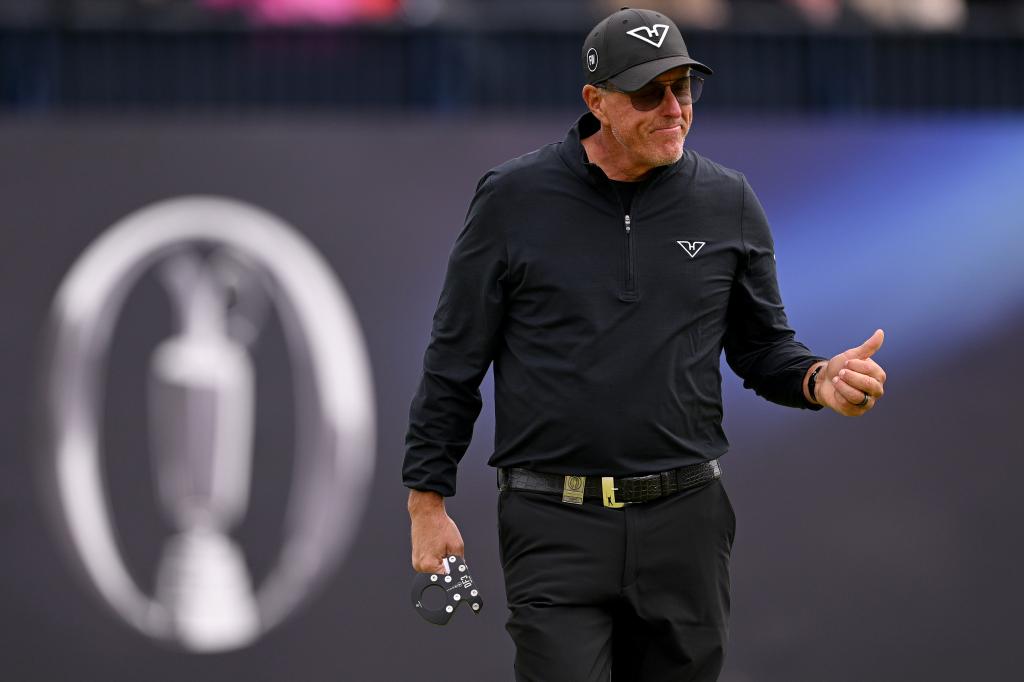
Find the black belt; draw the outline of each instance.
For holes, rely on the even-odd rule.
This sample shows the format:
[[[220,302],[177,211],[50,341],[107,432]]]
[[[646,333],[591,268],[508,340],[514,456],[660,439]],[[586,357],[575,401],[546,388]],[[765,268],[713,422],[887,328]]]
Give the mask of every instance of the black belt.
[[[584,499],[601,499],[606,507],[620,507],[626,504],[646,502],[710,482],[721,477],[721,467],[716,459],[664,472],[644,476],[624,477],[575,476],[536,472],[520,468],[498,468],[498,490],[521,490],[563,495],[563,501],[580,503]]]

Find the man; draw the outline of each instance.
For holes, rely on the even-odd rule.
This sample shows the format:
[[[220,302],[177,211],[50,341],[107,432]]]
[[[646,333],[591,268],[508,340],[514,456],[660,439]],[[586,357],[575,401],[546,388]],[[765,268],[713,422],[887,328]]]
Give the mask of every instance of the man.
[[[490,170],[480,181],[463,230],[454,245],[425,357],[423,378],[412,404],[403,477],[409,491],[413,566],[419,572],[444,572],[443,556],[463,554],[463,539],[444,509],[444,497],[455,494],[456,471],[482,404],[478,385],[492,361],[495,369],[496,448],[488,463],[499,468],[499,532],[517,680],[716,680],[722,667],[729,609],[728,565],[736,524],[716,459],[725,453],[719,369],[720,352],[748,387],[777,404],[857,416],[873,408],[883,392],[885,373],[870,357],[882,344],[881,329],[859,346],[827,360],[811,354],[788,326],[777,286],[772,240],[763,210],[743,176],[683,148],[704,74],[712,70],[691,58],[674,23],[654,11],[623,9],[596,25],[583,46],[584,100],[589,110],[563,140]]]

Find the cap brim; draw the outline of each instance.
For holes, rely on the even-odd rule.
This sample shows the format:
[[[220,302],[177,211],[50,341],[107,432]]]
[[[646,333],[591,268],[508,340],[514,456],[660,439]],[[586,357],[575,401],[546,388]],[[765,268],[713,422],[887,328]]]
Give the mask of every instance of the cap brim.
[[[609,83],[619,90],[630,92],[640,89],[657,76],[671,69],[681,66],[691,66],[695,69],[709,75],[713,73],[709,67],[691,58],[681,55],[677,55],[654,60],[634,66],[608,79]]]

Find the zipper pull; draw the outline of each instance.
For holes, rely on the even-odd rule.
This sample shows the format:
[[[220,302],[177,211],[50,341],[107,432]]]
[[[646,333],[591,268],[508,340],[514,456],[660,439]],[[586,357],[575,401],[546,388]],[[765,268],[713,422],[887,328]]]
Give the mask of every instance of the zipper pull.
[[[630,225],[631,221],[630,217],[627,213],[625,216],[625,229],[627,233],[629,233],[631,228]]]

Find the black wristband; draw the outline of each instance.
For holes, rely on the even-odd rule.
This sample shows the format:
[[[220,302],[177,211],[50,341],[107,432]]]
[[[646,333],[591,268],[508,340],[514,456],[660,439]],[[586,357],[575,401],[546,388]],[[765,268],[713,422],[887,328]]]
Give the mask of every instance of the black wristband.
[[[816,398],[815,391],[816,379],[818,374],[827,364],[819,364],[817,368],[810,374],[808,381],[808,393],[810,396],[812,404],[820,405]]]

